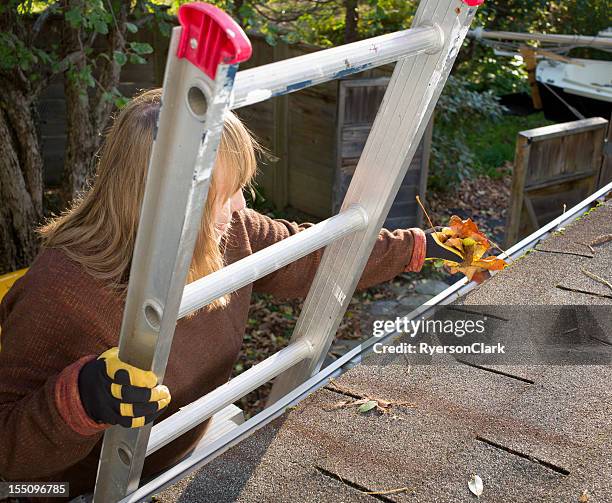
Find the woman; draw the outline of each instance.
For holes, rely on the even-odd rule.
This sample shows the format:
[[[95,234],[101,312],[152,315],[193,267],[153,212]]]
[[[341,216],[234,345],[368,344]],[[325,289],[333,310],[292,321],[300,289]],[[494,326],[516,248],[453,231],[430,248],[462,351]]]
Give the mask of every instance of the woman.
[[[103,432],[113,423],[135,428],[158,418],[163,419],[227,381],[239,353],[253,290],[287,298],[306,296],[323,252],[317,251],[215,302],[192,315],[178,321],[163,386],[158,384],[154,374],[120,363],[116,350],[146,174],[162,91],[152,90],[135,97],[119,114],[108,133],[102,149],[93,186],[72,208],[40,229],[43,247],[27,274],[14,285],[0,306],[1,345],[0,358],[0,477],[9,480],[69,481],[71,497],[93,490]],[[271,219],[245,207],[242,190],[250,185],[256,172],[255,152],[259,147],[235,115],[228,113],[206,208],[187,281],[191,282],[313,225]],[[419,229],[382,230],[357,288],[364,288],[390,279],[403,271],[420,271],[427,249],[432,257],[446,253]],[[206,431],[208,421],[146,458],[144,477],[163,470],[189,452]]]

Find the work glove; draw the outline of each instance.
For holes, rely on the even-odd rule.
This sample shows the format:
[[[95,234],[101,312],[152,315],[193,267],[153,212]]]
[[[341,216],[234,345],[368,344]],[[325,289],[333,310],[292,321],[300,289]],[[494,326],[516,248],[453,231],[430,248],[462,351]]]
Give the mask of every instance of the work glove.
[[[142,426],[155,420],[170,402],[170,392],[166,386],[158,385],[156,375],[151,371],[146,371],[122,362],[118,355],[118,347],[113,347],[102,354],[96,359],[91,361],[84,365],[79,374],[78,383],[81,401],[86,413],[96,422],[133,428]]]
[[[458,262],[462,262],[463,259],[459,253],[455,253],[439,245],[433,237],[433,232],[441,232],[443,228],[440,226],[425,231],[426,241],[426,258],[448,260]]]

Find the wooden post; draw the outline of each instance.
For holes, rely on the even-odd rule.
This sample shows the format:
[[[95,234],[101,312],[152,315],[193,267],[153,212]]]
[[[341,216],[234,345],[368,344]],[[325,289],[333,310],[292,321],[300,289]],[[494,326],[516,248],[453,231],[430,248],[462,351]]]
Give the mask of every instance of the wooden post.
[[[526,46],[520,47],[520,52],[523,58],[528,75],[528,78],[531,89],[531,94],[533,105],[536,110],[541,110],[543,107],[541,98],[537,84],[536,76],[535,74],[537,65],[536,52],[535,50]]]
[[[607,138],[603,146],[603,158],[598,185],[598,189],[604,186],[612,180],[612,114],[610,120],[608,124],[607,134]]]
[[[521,216],[523,206],[524,188],[529,158],[529,147],[530,143],[527,138],[519,133],[517,140],[513,173],[510,207],[507,218],[506,226],[505,247],[508,248],[517,242],[519,237]]]
[[[422,153],[420,170],[421,170],[418,188],[418,194],[425,205],[427,201],[426,195],[427,191],[427,184],[432,141],[435,116],[435,109],[425,131],[422,140]],[[424,222],[424,214],[422,209],[419,204],[417,207],[417,227],[422,227]]]
[[[275,207],[280,210],[284,209],[288,204],[289,163],[288,132],[288,106],[289,96],[285,94],[274,99],[273,122],[274,126],[273,145],[273,150],[278,159],[274,164],[273,189],[272,197]],[[273,61],[278,61],[286,59],[289,57],[288,47],[287,43],[279,42],[273,47]]]

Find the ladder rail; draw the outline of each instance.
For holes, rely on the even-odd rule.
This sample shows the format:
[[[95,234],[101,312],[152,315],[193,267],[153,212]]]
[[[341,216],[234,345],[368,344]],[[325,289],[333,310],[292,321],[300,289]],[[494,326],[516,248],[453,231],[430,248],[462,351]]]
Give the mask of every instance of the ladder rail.
[[[217,8],[207,5],[191,5],[185,11],[201,16],[222,14],[226,26],[212,24],[213,29],[230,29],[234,35],[223,49],[225,53],[218,52],[223,33],[211,42],[219,58],[215,78],[209,76],[203,63],[198,59],[208,40],[197,33],[198,23],[173,29],[164,81],[160,110],[152,149],[139,222],[119,340],[119,355],[121,360],[142,369],[151,369],[162,383],[170,351],[181,298],[199,230],[212,175],[238,61],[250,57],[250,43],[239,26]],[[139,428],[110,427],[104,434],[94,494],[94,503],[114,502],[138,488],[151,428],[149,424]],[[233,64],[228,63],[227,54],[233,48]],[[178,49],[183,50],[184,56],[176,57]],[[179,81],[181,85],[173,85],[171,77]],[[189,39],[182,39],[184,33]]]
[[[267,275],[345,236],[363,229],[367,224],[368,219],[367,214],[360,205],[353,205],[342,212],[313,226],[235,262],[190,284],[185,287],[178,315],[179,319],[206,305],[225,294],[230,293]]]
[[[353,74],[394,62],[403,57],[411,57],[426,52],[439,52],[445,37],[437,25],[412,28],[359,41],[332,48],[326,49],[253,68],[239,71],[236,77],[231,104],[231,109],[236,109],[332,80],[346,77]]]
[[[436,24],[444,33],[444,47],[437,53],[425,53],[412,58],[401,58],[396,65],[341,208],[359,202],[366,210],[370,220],[366,230],[345,237],[327,246],[292,336],[291,343],[304,338],[314,344],[316,356],[293,367],[276,378],[267,402],[267,407],[318,372],[357,285],[378,234],[411,161],[476,11],[473,0],[442,0],[435,2],[421,2],[412,26]]]

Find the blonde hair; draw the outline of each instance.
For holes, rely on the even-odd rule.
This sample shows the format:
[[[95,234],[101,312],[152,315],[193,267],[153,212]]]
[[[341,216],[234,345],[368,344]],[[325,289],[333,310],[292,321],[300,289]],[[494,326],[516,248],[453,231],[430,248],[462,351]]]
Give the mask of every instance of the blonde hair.
[[[38,231],[44,247],[61,249],[74,261],[82,265],[89,274],[124,295],[127,287],[147,172],[162,93],[161,89],[153,89],[135,96],[120,112],[109,129],[100,151],[94,180],[90,188],[76,199],[67,211],[45,223]],[[264,151],[238,117],[229,111],[226,117],[218,152],[216,169],[214,170],[201,227],[196,243],[187,281],[192,282],[223,267],[223,254],[215,234],[213,209],[216,202],[226,200],[237,191],[247,187],[251,188],[257,170],[256,151]],[[228,193],[220,194],[219,167],[225,170]],[[230,299],[228,294],[208,305],[207,309],[225,306]]]

